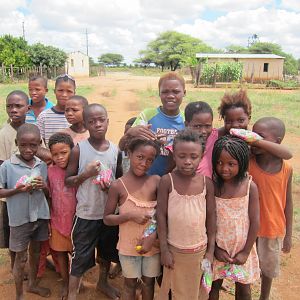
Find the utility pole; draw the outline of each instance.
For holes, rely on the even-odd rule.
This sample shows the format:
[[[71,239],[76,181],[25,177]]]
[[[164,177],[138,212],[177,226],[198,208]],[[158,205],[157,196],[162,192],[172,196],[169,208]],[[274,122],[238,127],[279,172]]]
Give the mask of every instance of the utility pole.
[[[85,33],[86,35],[86,51],[87,57],[89,54],[89,46],[88,42],[89,44],[88,39],[88,33],[87,28]]]
[[[25,22],[23,21],[22,24],[22,28],[23,38],[25,41]]]

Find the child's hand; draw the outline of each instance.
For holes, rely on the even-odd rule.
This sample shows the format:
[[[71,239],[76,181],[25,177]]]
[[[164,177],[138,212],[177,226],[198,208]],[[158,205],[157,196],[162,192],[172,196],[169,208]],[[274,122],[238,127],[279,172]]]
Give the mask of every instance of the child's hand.
[[[129,218],[130,220],[142,225],[146,224],[149,220],[150,218],[151,220],[151,216],[146,214],[142,214],[135,212],[131,212]]]
[[[237,253],[233,259],[233,262],[232,263],[237,265],[241,265],[245,264],[248,258],[249,254],[244,251],[241,251]]]
[[[174,259],[172,253],[168,250],[166,250],[161,252],[161,264],[167,268],[169,268],[173,269],[174,267]]]
[[[224,250],[220,248],[216,245],[215,247],[215,251],[214,254],[217,260],[222,262],[229,263],[233,263],[233,260],[227,252],[227,251]]]
[[[102,180],[98,183],[99,188],[103,191],[106,192],[108,192],[110,186],[110,182]]]
[[[137,248],[137,252],[142,255],[148,252],[152,249],[153,245],[156,240],[156,235],[157,237],[156,231],[149,236],[142,239],[136,244],[139,246],[141,246],[142,247],[138,250]]]
[[[17,186],[16,189],[18,192],[31,192],[33,188],[31,184],[25,184],[27,185],[21,184]]]
[[[213,261],[213,257],[214,257],[213,253],[207,252],[206,253],[204,257],[205,259],[206,257],[207,261],[208,259],[211,264]]]
[[[283,241],[282,251],[285,253],[289,253],[292,247],[292,238],[289,236],[285,236],[285,237]]]
[[[86,176],[90,178],[90,177],[97,176],[99,173],[101,166],[101,165],[100,161],[96,161],[98,160],[94,161],[93,161],[87,164],[87,167],[86,165],[85,170]]]
[[[140,125],[132,127],[127,131],[127,134],[133,137],[140,137],[144,138],[148,140],[155,140],[156,138],[155,134],[151,131],[151,124],[146,124],[148,125]]]
[[[43,189],[47,187],[42,177],[43,176],[39,176],[35,177],[32,181],[31,184],[34,190],[41,189]]]

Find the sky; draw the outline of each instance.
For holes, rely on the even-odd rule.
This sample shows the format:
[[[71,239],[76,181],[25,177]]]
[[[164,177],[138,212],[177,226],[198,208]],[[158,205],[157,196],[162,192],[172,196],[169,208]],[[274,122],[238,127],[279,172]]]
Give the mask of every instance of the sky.
[[[296,58],[300,58],[300,0],[249,0],[245,1],[237,0],[115,0],[53,0],[49,1],[31,0],[1,0],[0,7],[0,35],[9,34],[16,36],[23,36],[22,25],[24,21],[25,39],[31,44],[39,42],[57,47],[67,52],[78,51],[86,52],[86,30],[88,34],[89,55],[95,59],[102,54],[110,52],[122,54],[128,64],[139,57],[139,51],[145,49],[148,42],[154,39],[162,32],[172,30],[188,34],[200,39],[215,48],[222,49],[231,44],[247,46],[248,40],[253,34],[257,34],[261,42],[270,42],[280,44],[285,52],[293,54]]]

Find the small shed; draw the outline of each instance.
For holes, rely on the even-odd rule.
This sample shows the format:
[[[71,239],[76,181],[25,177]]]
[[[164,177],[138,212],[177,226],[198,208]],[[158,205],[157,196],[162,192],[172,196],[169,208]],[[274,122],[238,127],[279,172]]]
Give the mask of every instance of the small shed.
[[[243,64],[243,79],[247,81],[257,82],[270,80],[274,79],[279,80],[283,80],[283,71],[284,57],[273,54],[246,54],[220,53],[222,54],[214,53],[197,53],[196,58],[200,61],[201,58],[207,58],[208,63],[227,62],[231,61],[240,62]]]
[[[65,65],[66,73],[71,75],[75,77],[88,77],[89,75],[89,56],[85,54],[80,51],[75,51],[77,52],[72,52],[68,54],[68,57]]]

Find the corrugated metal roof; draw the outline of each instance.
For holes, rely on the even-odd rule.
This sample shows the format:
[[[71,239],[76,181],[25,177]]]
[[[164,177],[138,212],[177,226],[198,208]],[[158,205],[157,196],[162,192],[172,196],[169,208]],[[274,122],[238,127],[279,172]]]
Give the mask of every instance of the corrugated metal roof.
[[[274,54],[249,54],[231,53],[196,53],[196,58],[229,58],[236,59],[234,58],[240,59],[245,58],[243,59],[251,58],[270,59],[268,58],[275,59],[283,59],[286,57],[276,55]]]

